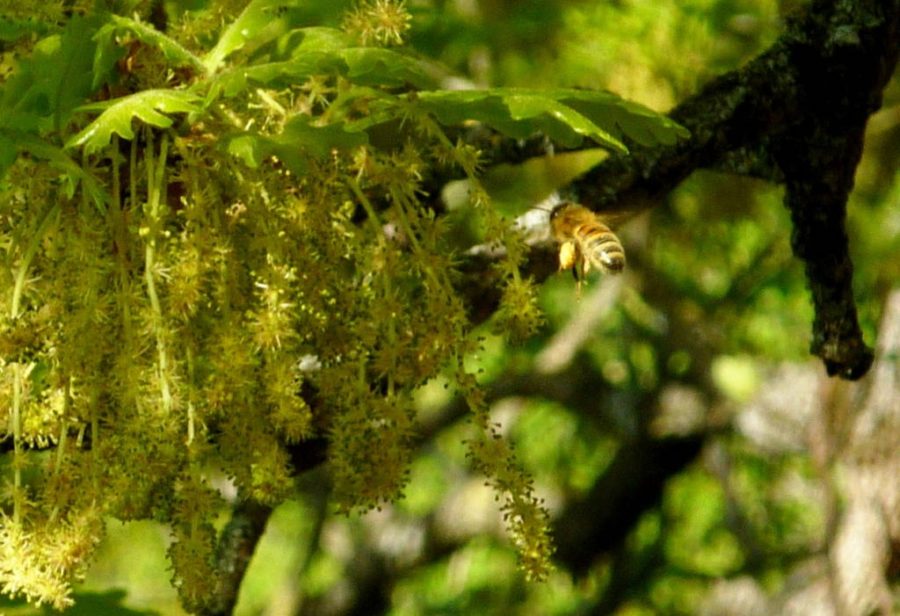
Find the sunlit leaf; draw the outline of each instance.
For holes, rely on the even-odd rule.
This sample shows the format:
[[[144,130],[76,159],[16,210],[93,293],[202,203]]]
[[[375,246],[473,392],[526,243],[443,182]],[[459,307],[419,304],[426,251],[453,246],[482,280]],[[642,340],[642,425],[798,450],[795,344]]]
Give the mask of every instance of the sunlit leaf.
[[[88,153],[101,149],[108,145],[114,133],[130,141],[134,136],[132,121],[136,118],[153,126],[164,128],[170,127],[173,121],[167,114],[200,112],[199,97],[187,91],[160,89],[151,89],[108,102],[82,106],[78,111],[90,111],[103,110],[102,114],[66,143],[66,147],[75,147],[84,146]]]
[[[564,144],[571,141],[569,134],[571,130],[578,135],[590,137],[599,143],[604,144],[623,152],[627,152],[627,148],[617,139],[583,115],[562,103],[543,96],[526,94],[509,96],[505,99],[513,120],[518,122],[527,120],[542,119],[545,127],[543,131],[551,138],[559,141]]]
[[[644,145],[669,144],[688,135],[687,131],[665,116],[606,92],[559,89],[544,91],[514,88],[499,88],[487,90],[435,91],[418,93],[419,104],[444,124],[458,124],[466,120],[476,120],[493,127],[511,137],[523,138],[540,131],[563,145],[574,146],[587,137],[606,147],[621,152],[628,151],[621,139],[626,137]]]
[[[213,48],[203,57],[203,62],[208,72],[212,73],[218,70],[227,57],[251,42],[257,46],[282,34],[287,25],[285,20],[279,16],[280,10],[290,4],[282,0],[252,0],[237,19],[226,28]]]
[[[224,71],[214,79],[210,94],[213,99],[221,93],[226,97],[232,97],[246,90],[249,85],[280,88],[301,83],[313,75],[341,74],[355,84],[370,86],[397,87],[408,85],[418,88],[432,88],[435,82],[427,73],[422,63],[414,58],[390,50],[373,48],[344,48],[340,46],[342,39],[326,29],[313,29],[304,32],[305,38],[291,53],[287,59],[234,68]]]
[[[644,146],[670,145],[681,139],[689,138],[689,131],[669,118],[635,102],[623,99],[609,92],[600,92],[576,90],[564,90],[560,100],[591,119],[616,135],[625,136]]]
[[[249,84],[257,86],[262,85],[273,88],[285,87],[291,84],[301,83],[312,75],[338,72],[344,66],[341,59],[333,54],[316,51],[308,51],[288,60],[234,68],[224,72],[214,80],[210,95],[213,99],[221,93],[226,97],[232,97],[246,90]]]
[[[246,90],[249,84],[277,88],[304,81],[311,75],[320,74],[335,74],[348,71],[346,65],[337,53],[349,43],[346,35],[341,31],[329,28],[314,27],[294,29],[278,38],[274,44],[272,52],[262,61],[252,64],[246,64],[223,71],[213,79],[208,98],[213,99],[221,95],[232,97]]]

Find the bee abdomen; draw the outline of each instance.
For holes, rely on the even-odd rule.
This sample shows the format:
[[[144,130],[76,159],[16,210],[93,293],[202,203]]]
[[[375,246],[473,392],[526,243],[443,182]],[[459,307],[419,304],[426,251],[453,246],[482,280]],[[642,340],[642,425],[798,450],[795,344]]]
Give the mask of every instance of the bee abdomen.
[[[611,273],[621,272],[625,266],[625,253],[620,241],[614,233],[604,226],[604,228],[595,228],[585,233],[582,238],[583,251],[598,268]]]

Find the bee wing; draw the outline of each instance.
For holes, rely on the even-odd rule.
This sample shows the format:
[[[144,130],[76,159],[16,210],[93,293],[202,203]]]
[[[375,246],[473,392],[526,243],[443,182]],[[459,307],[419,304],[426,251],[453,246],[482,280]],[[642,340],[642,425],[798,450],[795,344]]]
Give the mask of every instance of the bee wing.
[[[629,220],[637,214],[633,211],[621,210],[609,210],[611,211],[597,212],[594,213],[598,220],[612,229],[615,229]]]

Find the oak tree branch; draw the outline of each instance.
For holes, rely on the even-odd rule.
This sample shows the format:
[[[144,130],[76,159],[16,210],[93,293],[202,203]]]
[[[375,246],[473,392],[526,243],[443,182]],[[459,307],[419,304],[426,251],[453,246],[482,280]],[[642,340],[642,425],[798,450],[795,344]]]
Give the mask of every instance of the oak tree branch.
[[[852,269],[845,226],[846,203],[861,154],[864,128],[870,115],[880,108],[883,90],[895,68],[900,47],[900,0],[813,0],[806,12],[788,20],[785,31],[769,49],[741,68],[719,76],[668,114],[691,132],[691,137],[674,145],[649,148],[630,142],[628,156],[613,156],[571,185],[582,203],[597,211],[643,210],[658,202],[697,168],[719,168],[784,184],[793,225],[792,244],[794,254],[803,261],[815,311],[811,352],[822,359],[829,374],[853,380],[866,374],[874,355],[862,338],[852,292]],[[488,160],[510,162],[503,157],[520,159],[541,149],[540,139],[514,144],[479,130],[472,133],[472,142],[483,150]],[[495,293],[472,293],[473,316],[489,313],[498,300]],[[546,251],[533,255],[534,277],[541,280],[548,272]],[[482,273],[480,289],[489,287],[481,257],[471,257],[465,271]]]

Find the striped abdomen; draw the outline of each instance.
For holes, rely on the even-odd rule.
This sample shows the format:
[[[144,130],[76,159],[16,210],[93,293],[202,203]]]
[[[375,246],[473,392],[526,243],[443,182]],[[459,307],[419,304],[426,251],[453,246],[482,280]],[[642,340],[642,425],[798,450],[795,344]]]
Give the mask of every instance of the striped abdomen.
[[[573,238],[578,243],[581,253],[594,267],[608,273],[619,273],[625,268],[625,253],[620,241],[616,235],[604,224],[596,220],[589,223],[577,225],[573,231]]]

